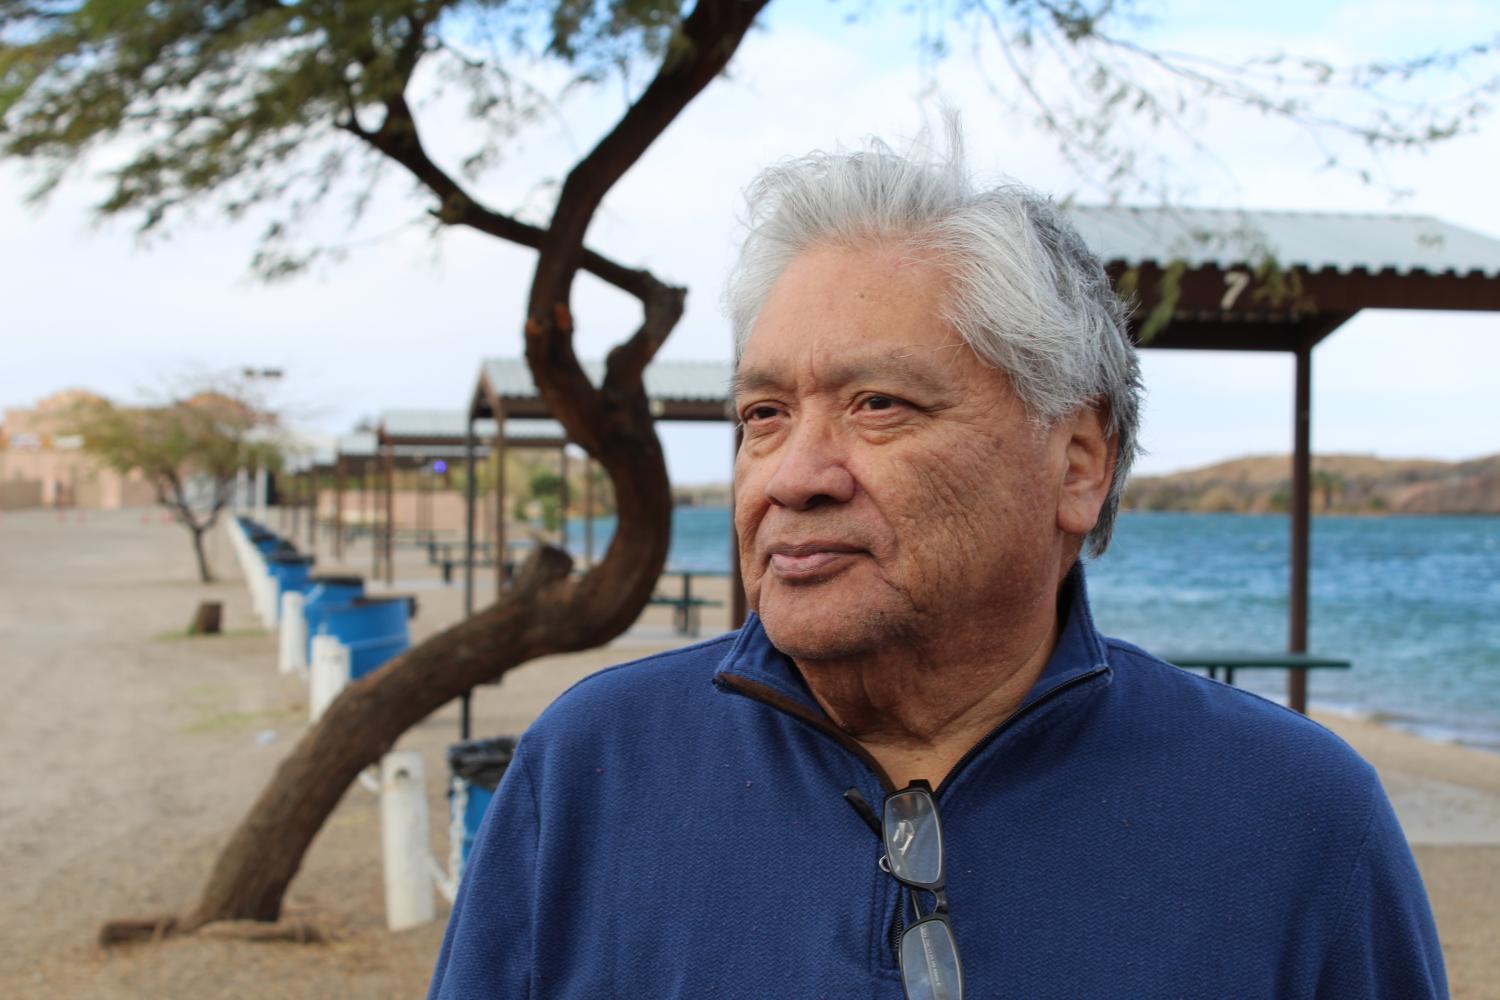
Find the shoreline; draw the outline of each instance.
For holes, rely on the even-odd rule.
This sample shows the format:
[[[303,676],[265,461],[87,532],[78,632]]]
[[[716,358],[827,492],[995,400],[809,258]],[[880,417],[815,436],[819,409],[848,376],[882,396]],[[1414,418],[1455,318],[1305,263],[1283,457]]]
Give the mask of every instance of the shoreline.
[[[1463,730],[1442,722],[1432,722],[1380,709],[1366,709],[1346,704],[1313,702],[1312,716],[1323,715],[1352,722],[1378,726],[1387,730],[1416,738],[1440,746],[1448,746],[1480,753],[1500,759],[1500,731],[1489,740],[1466,738]]]

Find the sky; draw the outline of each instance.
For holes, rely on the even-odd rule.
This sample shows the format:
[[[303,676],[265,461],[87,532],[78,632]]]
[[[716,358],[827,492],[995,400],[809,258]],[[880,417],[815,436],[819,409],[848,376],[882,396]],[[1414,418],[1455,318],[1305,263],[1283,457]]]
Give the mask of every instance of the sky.
[[[352,232],[338,211],[312,226],[313,238],[350,244],[349,257],[286,283],[261,285],[248,270],[264,218],[228,223],[207,204],[159,238],[138,240],[129,220],[98,221],[89,210],[103,190],[86,169],[77,172],[41,208],[22,203],[29,177],[8,163],[0,166],[0,407],[24,407],[63,387],[85,387],[124,400],[146,398],[186,375],[250,366],[284,371],[273,397],[307,430],[334,435],[387,408],[461,409],[485,356],[517,355],[532,253],[466,232],[433,233],[419,219],[427,204],[394,174]],[[598,250],[689,288],[688,310],[659,357],[728,360],[733,352],[719,298],[744,218],[743,191],[760,169],[815,149],[856,148],[873,135],[899,145],[953,107],[963,118],[970,164],[981,178],[1017,180],[1057,196],[1098,202],[1106,191],[1071,166],[1017,105],[995,46],[950,26],[948,58],[937,62],[917,52],[913,17],[874,13],[873,3],[781,0],[747,39],[725,78],[712,83],[610,194],[588,237]],[[1142,175],[1161,179],[1178,203],[1201,206],[1426,214],[1500,238],[1500,204],[1491,181],[1500,158],[1500,121],[1430,150],[1383,156],[1372,162],[1376,184],[1322,166],[1327,154],[1311,136],[1253,114],[1195,103],[1185,125],[1208,153],[1142,124],[1128,125],[1129,139],[1144,152]],[[1366,312],[1348,323],[1314,352],[1313,450],[1458,459],[1499,452],[1500,314]],[[1121,28],[1132,41],[1233,61],[1283,50],[1341,63],[1409,56],[1500,36],[1500,19],[1488,3],[1265,3],[1254,7],[1183,1],[1134,6],[1157,16]],[[1292,363],[1282,356],[1146,350],[1142,473],[1164,472],[1291,446]],[[522,135],[500,166],[473,189],[500,209],[538,212],[548,187],[621,111],[625,88],[617,83],[573,97]],[[728,424],[660,425],[674,482],[727,481],[732,447]],[[598,357],[634,327],[636,301],[583,277],[575,297],[580,356]],[[426,140],[441,163],[454,164],[464,154],[471,127],[458,112],[433,102],[423,120]],[[1043,69],[1040,88],[1061,85]]]

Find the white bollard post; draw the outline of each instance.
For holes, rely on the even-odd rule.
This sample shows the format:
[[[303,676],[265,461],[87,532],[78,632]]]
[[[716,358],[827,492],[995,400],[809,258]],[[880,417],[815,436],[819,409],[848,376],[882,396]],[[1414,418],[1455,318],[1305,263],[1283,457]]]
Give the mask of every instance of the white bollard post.
[[[269,494],[269,482],[268,471],[264,468],[257,468],[254,473],[253,500],[255,518],[260,524],[265,525],[267,518]]]
[[[225,530],[227,531],[233,547],[236,560],[243,574],[245,572],[247,561],[245,549],[247,544],[243,531],[233,516],[225,521]]]
[[[307,625],[304,613],[304,595],[296,591],[288,591],[282,595],[280,622],[279,669],[282,674],[304,671],[308,666],[306,657],[307,645]]]
[[[246,573],[247,584],[249,588],[253,611],[264,625],[266,618],[263,603],[265,594],[264,573],[261,564],[257,558],[249,566]]]
[[[266,590],[265,605],[269,612],[266,624],[268,628],[274,629],[279,626],[280,618],[280,591],[278,583],[268,570],[266,574]]]
[[[277,620],[277,583],[261,560],[254,575],[253,590],[254,606],[265,628],[275,627]]]
[[[317,722],[326,709],[350,681],[350,652],[336,637],[319,635],[312,639],[312,660],[309,682],[309,703],[310,721]]]
[[[385,755],[381,762],[381,818],[387,924],[390,931],[400,931],[432,921],[435,915],[434,890],[429,866],[430,848],[423,756],[417,751],[395,751]]]

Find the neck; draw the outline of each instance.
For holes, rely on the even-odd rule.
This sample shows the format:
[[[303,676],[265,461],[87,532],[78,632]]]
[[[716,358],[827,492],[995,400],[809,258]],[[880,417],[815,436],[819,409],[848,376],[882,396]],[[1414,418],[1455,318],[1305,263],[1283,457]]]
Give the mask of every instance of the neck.
[[[978,626],[972,620],[848,657],[795,662],[815,698],[833,722],[869,750],[898,789],[921,777],[937,787],[968,750],[1015,711],[1040,675],[1056,645],[1062,622],[1054,599],[1004,628],[987,621]]]

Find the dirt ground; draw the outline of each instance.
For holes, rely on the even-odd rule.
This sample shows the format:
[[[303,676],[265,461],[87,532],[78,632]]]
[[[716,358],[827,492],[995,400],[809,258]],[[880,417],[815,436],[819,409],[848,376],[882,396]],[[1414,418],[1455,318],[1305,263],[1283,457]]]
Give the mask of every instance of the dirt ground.
[[[300,678],[277,674],[275,637],[256,623],[227,538],[214,537],[210,554],[224,581],[206,588],[196,582],[187,536],[156,512],[0,513],[0,779],[0,995],[7,997],[379,998],[422,996],[440,942],[446,906],[431,925],[394,935],[384,928],[377,799],[361,786],[353,787],[315,842],[287,897],[287,916],[309,921],[332,937],[331,943],[308,945],[191,938],[105,951],[93,942],[100,923],[112,918],[184,911],[191,906],[220,845],[306,724],[306,690]],[[1378,766],[1411,836],[1434,903],[1456,997],[1500,997],[1500,781],[1500,757],[1427,742],[1353,720],[1325,719]],[[530,664],[475,694],[475,734],[518,733],[560,689],[596,668],[676,644],[667,609],[654,608],[612,648]],[[414,729],[399,745],[425,755],[434,855],[447,858],[444,750],[457,736],[457,710],[450,706]],[[402,552],[395,590],[419,596],[418,638],[458,618],[461,599],[414,550]],[[180,638],[198,600],[223,601],[227,636]],[[351,549],[347,570],[367,573],[369,552]],[[705,614],[705,632],[719,631],[726,612],[718,608]],[[694,582],[713,597],[724,581]],[[319,570],[336,571],[324,548]]]

